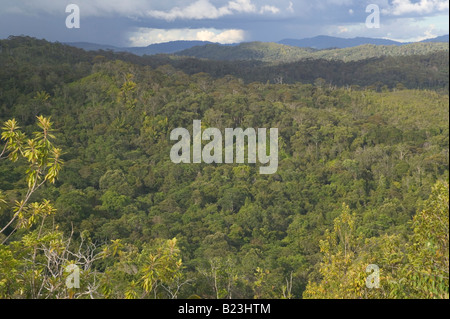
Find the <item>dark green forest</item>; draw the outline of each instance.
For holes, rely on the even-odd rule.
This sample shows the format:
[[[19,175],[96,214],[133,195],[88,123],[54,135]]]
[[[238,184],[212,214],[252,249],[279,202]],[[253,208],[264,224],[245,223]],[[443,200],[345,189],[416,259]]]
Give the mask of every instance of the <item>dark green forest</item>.
[[[305,59],[314,60],[320,59],[347,62],[363,60],[373,58],[396,56],[423,55],[441,51],[448,51],[448,43],[416,43],[399,46],[393,45],[372,45],[368,44],[359,46],[342,49],[331,49],[319,50],[308,48],[302,48],[274,43],[254,42],[240,44],[235,46],[225,46],[217,44],[208,44],[194,47],[175,53],[178,56],[182,56],[223,61],[256,60],[274,64],[294,62]]]
[[[257,61],[213,61],[171,56],[138,56],[108,51],[91,52],[27,37],[12,37],[0,42],[0,298],[242,298],[246,299],[351,298],[449,298],[449,216],[448,195],[449,135],[448,50],[430,53],[379,57],[350,62],[312,59],[276,65]],[[203,128],[279,128],[279,166],[276,175],[260,175],[256,164],[173,164],[170,159],[170,132],[179,126],[191,130],[193,120],[202,120]],[[66,286],[66,270],[72,264],[80,268],[80,288]],[[379,288],[366,287],[367,266],[373,264],[380,268]]]

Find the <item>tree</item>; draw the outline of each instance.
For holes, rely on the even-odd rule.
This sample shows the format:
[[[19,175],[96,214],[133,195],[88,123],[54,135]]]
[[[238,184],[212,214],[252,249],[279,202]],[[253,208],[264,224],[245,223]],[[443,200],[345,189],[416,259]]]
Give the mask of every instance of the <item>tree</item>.
[[[47,182],[54,183],[60,171],[63,162],[61,158],[62,153],[61,149],[54,147],[51,141],[54,138],[51,120],[39,115],[38,120],[38,125],[41,130],[33,133],[34,137],[30,139],[20,130],[18,124],[15,119],[7,121],[2,128],[1,140],[5,143],[0,154],[0,159],[9,158],[12,162],[16,162],[21,158],[27,161],[28,167],[25,173],[28,188],[24,197],[21,201],[16,201],[15,205],[13,209],[14,212],[10,220],[7,224],[0,227],[0,234],[4,234],[13,224],[16,220],[20,221],[16,225],[9,233],[8,237],[3,240],[3,244],[19,227],[31,227],[37,220],[36,216],[46,212],[42,213],[41,207],[38,203],[27,205],[34,192]],[[1,199],[4,204],[6,199]],[[48,207],[48,202],[44,206]]]
[[[56,211],[50,201],[44,199],[40,202],[28,203],[34,193],[47,182],[55,183],[61,169],[63,162],[61,158],[62,151],[54,146],[51,140],[54,139],[51,120],[39,115],[38,120],[38,127],[42,130],[33,133],[33,138],[27,138],[14,119],[7,121],[2,128],[1,140],[5,143],[0,154],[0,160],[8,158],[13,162],[19,162],[24,161],[27,165],[25,176],[27,189],[23,199],[17,200],[13,208],[12,215],[6,225],[2,226],[0,234],[10,233],[3,237],[0,246],[0,298],[80,298],[87,297],[94,298],[100,295],[98,289],[100,285],[97,279],[97,272],[92,268],[95,262],[107,256],[107,250],[97,243],[92,242],[87,233],[81,234],[80,240],[76,248],[73,244],[73,232],[67,237],[59,230],[57,225],[46,223],[48,217],[55,215]],[[76,291],[72,287],[68,287],[65,275],[68,269],[79,269],[83,284],[80,290]],[[9,212],[8,199],[0,190],[0,213]],[[17,229],[26,230],[18,240],[8,241]]]
[[[110,298],[143,299],[150,298],[162,298],[177,299],[182,287],[190,283],[183,272],[184,267],[181,259],[179,255],[180,252],[177,246],[177,238],[169,240],[157,240],[153,243],[145,244],[140,251],[135,246],[131,244],[116,246],[116,250],[119,260],[111,266],[106,269],[103,281],[103,285],[105,293],[105,297]]]
[[[321,278],[319,282],[310,281],[304,294],[304,298],[419,298],[440,298],[445,299],[449,297],[449,187],[447,183],[437,182],[434,187],[431,195],[424,205],[424,209],[415,215],[412,222],[412,232],[406,241],[398,234],[363,239],[354,237],[353,232],[355,219],[348,213],[348,207],[344,206],[341,216],[335,219],[333,232],[326,232],[325,239],[320,243],[323,260],[320,266],[319,271]],[[380,270],[380,287],[373,289],[366,285],[368,276],[366,272],[368,265],[378,265]]]
[[[425,202],[424,209],[414,217],[412,226],[413,230],[412,241],[407,250],[407,261],[402,270],[403,275],[408,279],[405,282],[406,289],[401,296],[411,298],[438,298],[449,299],[449,187],[448,183],[438,181],[435,185],[429,199]]]
[[[355,256],[358,250],[357,239],[355,232],[356,223],[356,216],[350,212],[348,205],[343,204],[340,214],[334,221],[334,229],[330,232],[327,230],[324,235],[325,239],[320,241],[320,250],[323,254],[323,258],[320,264],[319,272],[322,280],[318,283],[310,281],[303,295],[304,298],[317,298],[321,299],[326,298],[338,299],[347,298],[358,298],[362,297],[362,288],[364,285],[363,271],[360,263]]]
[[[124,104],[128,109],[134,109],[136,105],[137,101],[135,97],[134,98],[137,85],[136,83],[132,81],[133,77],[133,75],[129,73],[125,77],[125,81],[121,88],[119,93],[118,96],[118,102],[120,102]]]

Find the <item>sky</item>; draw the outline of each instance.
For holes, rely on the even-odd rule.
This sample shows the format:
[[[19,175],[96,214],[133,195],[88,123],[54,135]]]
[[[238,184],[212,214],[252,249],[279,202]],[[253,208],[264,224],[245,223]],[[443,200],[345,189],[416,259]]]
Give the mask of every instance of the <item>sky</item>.
[[[87,42],[125,47],[130,46],[146,46],[152,44],[180,40],[198,40],[222,43],[233,43],[253,41],[276,42],[286,38],[299,39],[322,35],[335,36],[345,38],[362,37],[383,38],[406,42],[424,40],[449,33],[449,0],[251,0],[56,0],[0,0],[0,38],[6,38],[11,35],[26,35],[51,41],[68,42]],[[76,4],[79,9],[80,23],[79,28],[67,28],[66,19],[73,11],[65,12],[69,4]],[[369,28],[366,23],[367,18],[376,12],[366,10],[369,5],[375,5],[379,10],[379,28]]]

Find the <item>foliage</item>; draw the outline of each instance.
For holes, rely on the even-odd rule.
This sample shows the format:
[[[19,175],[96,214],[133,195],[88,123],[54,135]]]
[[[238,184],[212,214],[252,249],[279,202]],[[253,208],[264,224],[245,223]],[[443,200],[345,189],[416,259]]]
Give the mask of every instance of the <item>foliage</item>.
[[[2,131],[0,169],[0,297],[5,298],[249,298],[448,298],[448,198],[444,194],[448,177],[448,52],[349,62],[314,60],[276,66],[254,61],[230,63],[158,56],[144,57],[108,52],[90,53],[59,44],[17,36],[0,42],[0,115]],[[280,161],[277,174],[260,176],[258,164],[173,164],[170,160],[170,132],[179,126],[191,130],[193,121],[201,118],[204,128],[279,128]],[[380,266],[380,290],[366,288],[366,268],[370,263]],[[65,268],[71,264],[80,267],[80,288],[67,288]]]
[[[236,61],[251,60],[255,60],[273,63],[285,63],[308,59],[309,60],[319,59],[332,60],[347,62],[390,56],[423,55],[440,51],[448,51],[449,47],[448,43],[417,43],[399,46],[391,45],[372,45],[368,44],[350,48],[340,49],[315,50],[310,48],[303,48],[274,43],[251,42],[232,46],[225,46],[218,44],[207,44],[202,46],[198,46],[175,53],[176,55],[215,60]]]
[[[344,207],[342,214],[334,222],[334,230],[331,234],[327,233],[325,241],[321,241],[321,251],[324,256],[319,270],[321,277],[320,282],[310,282],[303,296],[309,298],[404,298],[423,299],[430,298],[449,299],[449,256],[448,241],[449,207],[448,203],[449,191],[447,183],[439,182],[433,188],[433,192],[425,203],[422,211],[414,216],[412,224],[413,231],[407,240],[402,239],[399,235],[383,236],[363,240],[351,234],[353,229],[356,218],[349,215],[348,206]],[[380,271],[380,287],[374,288],[366,285],[368,275],[366,272],[368,265],[379,263]],[[347,248],[347,244],[353,241],[357,242],[356,246]],[[343,232],[344,227],[348,232]]]

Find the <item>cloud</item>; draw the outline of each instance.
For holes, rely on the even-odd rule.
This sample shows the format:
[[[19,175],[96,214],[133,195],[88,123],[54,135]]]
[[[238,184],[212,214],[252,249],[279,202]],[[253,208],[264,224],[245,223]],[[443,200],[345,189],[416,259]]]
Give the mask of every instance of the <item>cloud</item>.
[[[294,13],[295,9],[294,11],[294,5],[292,1],[289,2],[288,10],[287,8],[288,12],[293,13]]]
[[[410,0],[393,0],[389,8],[381,10],[383,13],[396,16],[404,15],[409,14],[417,14],[421,15],[433,13],[438,12],[449,11],[449,0],[421,0],[418,2],[413,2]]]
[[[423,40],[437,37],[438,35],[435,33],[434,32],[436,28],[435,25],[431,24],[428,29],[424,32],[424,36],[423,37],[419,37],[418,41],[422,41]]]
[[[129,40],[131,46],[143,47],[152,44],[161,43],[179,40],[189,40],[206,41],[227,44],[236,43],[244,41],[246,36],[245,31],[237,29],[220,30],[212,28],[194,29],[160,29],[140,28],[131,34],[130,35]]]
[[[196,33],[196,39],[202,41],[206,41],[227,44],[235,43],[244,41],[245,36],[245,32],[242,30],[230,29],[232,30],[222,30],[218,32],[209,30],[201,30]]]
[[[226,7],[217,8],[208,1],[210,0],[199,0],[183,8],[177,7],[172,8],[170,11],[151,10],[146,12],[147,16],[159,19],[163,19],[168,21],[172,21],[178,19],[215,19],[232,13],[230,9]]]
[[[230,1],[228,4],[228,8],[231,10],[242,13],[242,12],[247,13],[251,13],[256,12],[256,6],[251,3],[251,0],[236,0],[234,1]]]
[[[284,38],[304,38],[320,35],[384,37],[409,41],[413,39],[448,34],[448,16],[449,0],[319,0],[315,1],[305,0],[142,0],[0,0],[0,37],[24,34],[64,42],[79,42],[84,41],[124,46],[129,45],[131,35],[134,42],[144,46],[152,43],[183,39],[205,39],[220,42],[240,42],[242,37],[249,41],[278,41]],[[65,25],[66,5],[70,3],[75,3],[80,7],[81,17],[81,29],[67,29]],[[365,22],[368,15],[365,10],[368,3],[377,4],[382,11],[380,29],[366,29]],[[136,32],[139,27],[154,28],[155,32]],[[435,29],[431,29],[429,25],[435,25]]]
[[[170,1],[152,0],[154,1],[144,0],[80,0],[68,1],[46,0],[1,0],[0,5],[0,14],[13,13],[18,13],[32,15],[43,12],[53,14],[59,14],[64,11],[65,6],[72,2],[79,6],[81,11],[84,16],[97,17],[123,16],[130,17],[138,17],[143,18],[147,17],[160,19],[171,21],[178,19],[216,19],[221,17],[238,13],[277,13],[281,11],[273,5],[263,5],[260,9],[250,0],[215,0],[216,6],[212,0],[196,0],[184,1],[178,0]]]
[[[403,37],[398,37],[397,34],[393,33],[388,33],[386,38],[397,41],[404,42],[416,42],[437,37],[440,34],[442,34],[442,30],[440,30],[433,24],[425,24],[422,26],[415,26],[416,28],[416,32],[414,35],[407,38]],[[409,22],[409,23],[413,24],[414,22],[412,18]]]
[[[327,25],[318,31],[321,33],[336,36],[344,36],[348,38],[363,36],[374,38],[383,38],[401,42],[413,42],[420,41],[448,33],[448,15],[440,15],[442,16],[426,17],[418,19],[415,17],[404,18],[394,17],[387,19],[383,19],[379,29],[375,28],[368,30],[364,23],[355,23],[332,25]]]
[[[280,12],[280,8],[279,10],[278,8],[273,6],[266,5],[264,6],[260,9],[260,13],[263,14],[267,12],[269,12],[275,14],[279,13]]]
[[[163,19],[167,21],[173,21],[179,19],[195,20],[208,19],[215,19],[236,13],[258,13],[263,14],[269,12],[275,14],[281,12],[276,6],[265,5],[258,11],[257,7],[253,4],[251,0],[237,0],[229,1],[225,6],[217,7],[208,0],[198,0],[185,7],[175,7],[168,11],[156,10],[150,10],[146,12],[147,16],[152,18]]]
[[[2,0],[0,5],[1,9],[0,12],[4,11],[9,11],[13,8],[23,14],[34,15],[43,12],[56,15],[60,14],[65,11],[66,6],[71,3],[78,5],[82,14],[85,16],[93,16],[97,17],[101,16],[122,15],[122,16],[139,15],[144,10],[150,8],[150,2],[145,0],[129,0],[125,1],[115,0],[79,0],[67,1],[45,0]]]
[[[344,6],[351,5],[353,2],[353,0],[327,0],[326,3],[328,4],[342,6],[346,5]]]

